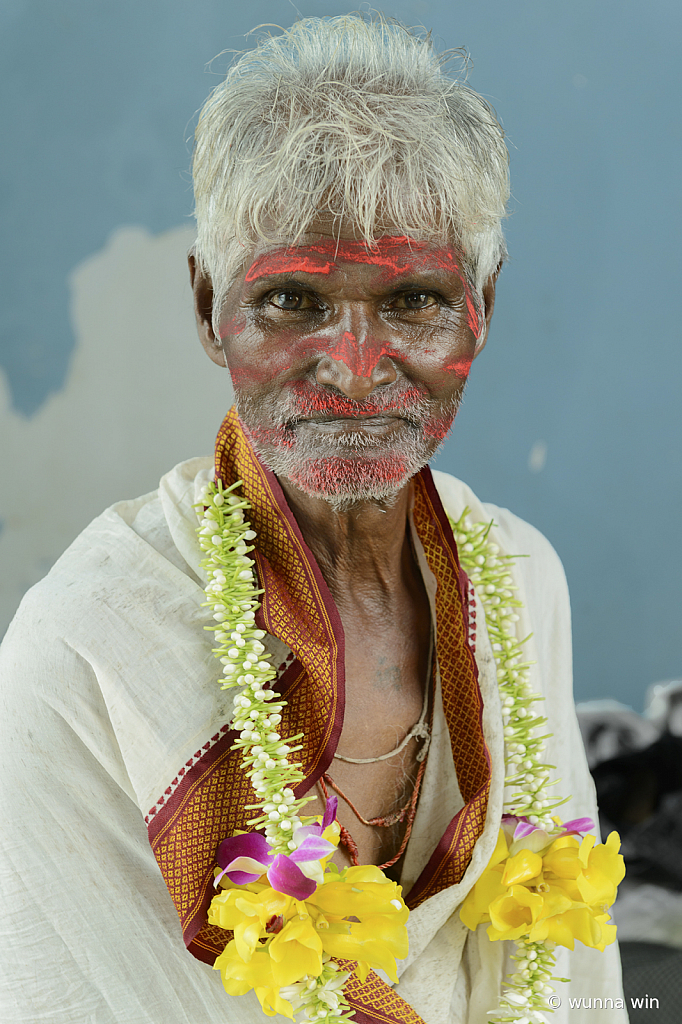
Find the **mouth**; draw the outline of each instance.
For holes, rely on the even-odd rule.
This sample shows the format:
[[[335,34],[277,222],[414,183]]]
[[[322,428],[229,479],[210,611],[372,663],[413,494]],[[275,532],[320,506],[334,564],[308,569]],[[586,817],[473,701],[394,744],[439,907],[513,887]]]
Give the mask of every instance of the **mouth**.
[[[291,425],[295,429],[311,430],[326,433],[345,434],[352,433],[356,434],[366,433],[376,435],[382,435],[392,432],[407,423],[406,417],[388,413],[376,413],[365,415],[361,414],[353,416],[341,415],[330,415],[299,418],[293,421]]]

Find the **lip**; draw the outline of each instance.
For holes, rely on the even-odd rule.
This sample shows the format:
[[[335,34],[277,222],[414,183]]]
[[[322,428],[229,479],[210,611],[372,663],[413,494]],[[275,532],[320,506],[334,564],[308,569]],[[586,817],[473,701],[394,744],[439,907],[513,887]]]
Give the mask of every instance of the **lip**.
[[[347,416],[339,414],[319,417],[305,417],[295,420],[294,429],[309,430],[324,434],[337,435],[355,433],[363,433],[376,436],[391,434],[406,422],[404,417],[393,414]]]
[[[297,420],[298,423],[321,424],[339,424],[360,423],[364,425],[382,425],[392,421],[398,420],[404,418],[393,413],[377,413],[375,414],[359,414],[356,416],[351,416],[338,414],[334,415],[309,417],[302,417]]]

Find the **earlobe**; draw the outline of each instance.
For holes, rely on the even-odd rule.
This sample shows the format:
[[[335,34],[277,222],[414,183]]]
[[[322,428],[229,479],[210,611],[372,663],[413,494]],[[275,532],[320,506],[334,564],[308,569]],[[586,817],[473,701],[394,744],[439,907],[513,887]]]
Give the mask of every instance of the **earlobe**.
[[[194,310],[198,336],[207,354],[212,361],[222,367],[226,365],[221,341],[215,334],[212,321],[213,309],[213,288],[210,276],[203,271],[195,256],[194,251],[190,250],[188,257],[188,264],[194,299]]]

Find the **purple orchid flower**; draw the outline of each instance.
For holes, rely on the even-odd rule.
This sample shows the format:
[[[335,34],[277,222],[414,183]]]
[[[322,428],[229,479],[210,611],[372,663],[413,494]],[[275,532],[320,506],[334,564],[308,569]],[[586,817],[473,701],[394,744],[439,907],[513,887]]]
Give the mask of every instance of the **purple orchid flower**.
[[[334,844],[322,838],[322,833],[335,819],[338,800],[336,796],[327,800],[322,823],[300,827],[294,832],[293,840],[298,846],[290,855],[274,854],[264,836],[259,833],[248,833],[226,838],[220,845],[217,858],[221,871],[214,881],[216,887],[225,874],[234,884],[243,885],[257,881],[263,874],[267,874],[269,883],[275,890],[302,900],[308,898],[316,889],[317,883],[306,871],[314,869],[321,859],[330,855],[335,849]]]
[[[513,827],[513,840],[523,839],[536,831],[544,831],[540,826],[532,824],[526,816],[502,815],[502,824],[508,831]],[[562,826],[562,834],[575,834],[582,835],[595,829],[595,824],[592,819],[585,817],[564,822]]]
[[[566,834],[576,834],[583,835],[596,829],[596,825],[592,819],[586,817],[582,818],[573,819],[563,823],[562,827]]]

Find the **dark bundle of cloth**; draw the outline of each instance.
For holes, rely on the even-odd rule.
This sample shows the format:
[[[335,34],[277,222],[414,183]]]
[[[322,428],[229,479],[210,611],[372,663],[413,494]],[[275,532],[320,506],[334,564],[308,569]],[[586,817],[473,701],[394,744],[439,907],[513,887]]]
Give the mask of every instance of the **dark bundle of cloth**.
[[[667,732],[647,748],[603,762],[591,769],[597,790],[602,831],[606,834],[614,828],[620,833],[623,841],[622,850],[628,870],[628,878],[651,882],[676,891],[682,891],[682,738]]]

